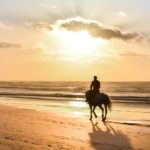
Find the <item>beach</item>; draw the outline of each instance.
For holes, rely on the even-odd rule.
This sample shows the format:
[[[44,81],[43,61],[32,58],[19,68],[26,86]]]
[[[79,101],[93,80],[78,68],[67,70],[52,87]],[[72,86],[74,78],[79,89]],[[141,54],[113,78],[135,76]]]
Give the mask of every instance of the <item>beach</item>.
[[[106,123],[101,122],[101,110],[97,107],[95,111],[99,118],[93,118],[92,123],[89,119],[90,112],[88,104],[85,101],[85,92],[88,88],[89,84],[88,82],[0,82],[0,150],[41,150],[45,149],[50,150],[58,150],[62,149],[75,150],[119,150],[121,149],[126,150],[130,149],[141,150],[150,150],[150,113],[149,109],[150,99],[150,82],[106,82],[102,83],[101,91],[108,94],[112,103],[112,110],[108,111]]]
[[[146,0],[126,0],[128,1],[110,0],[104,1],[94,0],[1,0],[0,3],[0,99],[0,150],[150,150],[150,63],[150,18],[150,1]]]
[[[115,123],[106,122],[105,125],[100,119],[93,119],[93,122],[89,121],[87,117],[77,117],[69,115],[66,115],[41,111],[32,110],[19,108],[10,106],[0,105],[0,149],[3,150],[44,150],[42,149],[53,150],[66,149],[70,150],[74,149],[77,150],[81,149],[82,150],[118,150],[122,149],[127,150],[127,149],[146,150],[150,150],[150,141],[149,143],[150,135],[150,128],[145,126],[128,125]]]

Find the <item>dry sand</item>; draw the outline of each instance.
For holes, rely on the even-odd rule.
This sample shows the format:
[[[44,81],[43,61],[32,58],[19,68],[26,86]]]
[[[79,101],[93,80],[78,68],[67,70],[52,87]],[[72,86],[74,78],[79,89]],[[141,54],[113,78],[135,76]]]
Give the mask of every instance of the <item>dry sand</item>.
[[[150,150],[150,128],[148,127],[137,126],[125,125],[113,123],[109,123],[103,124],[100,120],[91,122],[85,117],[79,118],[57,114],[42,112],[31,110],[15,108],[16,107],[2,106],[1,104],[0,109],[0,150],[60,150],[58,149],[67,150],[122,150],[122,149],[126,150],[130,149],[145,150]]]

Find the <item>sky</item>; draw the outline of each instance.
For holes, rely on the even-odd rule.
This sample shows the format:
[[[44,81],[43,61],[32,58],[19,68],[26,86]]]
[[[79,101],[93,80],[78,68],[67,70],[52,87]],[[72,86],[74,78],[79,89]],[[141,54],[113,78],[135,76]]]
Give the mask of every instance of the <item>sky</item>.
[[[149,10],[150,1],[146,0],[127,0],[125,1],[115,0],[45,0],[0,0],[0,81],[12,81],[16,80],[23,81],[88,81],[92,79],[94,75],[97,75],[100,80],[105,81],[150,81],[150,27],[150,8]]]

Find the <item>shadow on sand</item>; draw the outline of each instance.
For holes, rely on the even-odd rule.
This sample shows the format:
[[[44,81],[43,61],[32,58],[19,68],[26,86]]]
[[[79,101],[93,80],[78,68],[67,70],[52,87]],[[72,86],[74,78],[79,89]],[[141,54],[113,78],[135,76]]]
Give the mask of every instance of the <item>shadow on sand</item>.
[[[91,133],[89,133],[91,144],[93,148],[93,149],[98,150],[133,150],[133,148],[129,140],[126,135],[125,135],[120,131],[117,130],[117,131],[108,123],[98,124],[98,122],[94,123],[95,122],[91,121],[92,125],[92,129],[93,129]],[[102,126],[102,129],[99,127]]]

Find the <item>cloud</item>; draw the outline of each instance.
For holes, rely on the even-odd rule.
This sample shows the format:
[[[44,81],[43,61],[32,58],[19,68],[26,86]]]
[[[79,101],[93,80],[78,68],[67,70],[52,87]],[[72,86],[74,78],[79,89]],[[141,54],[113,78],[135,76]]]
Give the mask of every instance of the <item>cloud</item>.
[[[124,52],[119,52],[118,55],[122,57],[139,57],[146,58],[150,56],[150,55],[146,54],[142,54],[134,52],[128,51],[122,51]]]
[[[25,22],[25,25],[28,26],[32,27],[36,29],[43,30],[41,29],[52,30],[52,28],[53,30],[52,25],[50,25],[50,24],[45,22],[33,23],[29,22]]]
[[[45,3],[43,0],[40,4],[40,7],[46,9],[50,9],[50,8],[54,9],[58,7],[57,6],[53,4],[49,5],[49,2],[48,4],[45,0]]]
[[[0,28],[2,29],[11,30],[15,28],[12,26],[5,25],[4,23],[0,22]]]
[[[127,14],[125,12],[121,11],[117,13],[118,15],[123,17],[127,17]]]
[[[21,48],[21,45],[19,44],[10,42],[0,41],[0,48]]]
[[[117,27],[113,26],[105,25],[100,22],[99,22],[95,20],[89,20],[79,17],[75,17],[77,18],[71,18],[63,20],[58,20],[57,23],[59,26],[60,27],[70,31],[80,31],[85,30],[92,36],[97,38],[112,39],[116,39],[114,38],[125,40],[132,40],[138,39],[136,40],[143,38],[139,33],[134,32],[124,31],[121,29]]]

